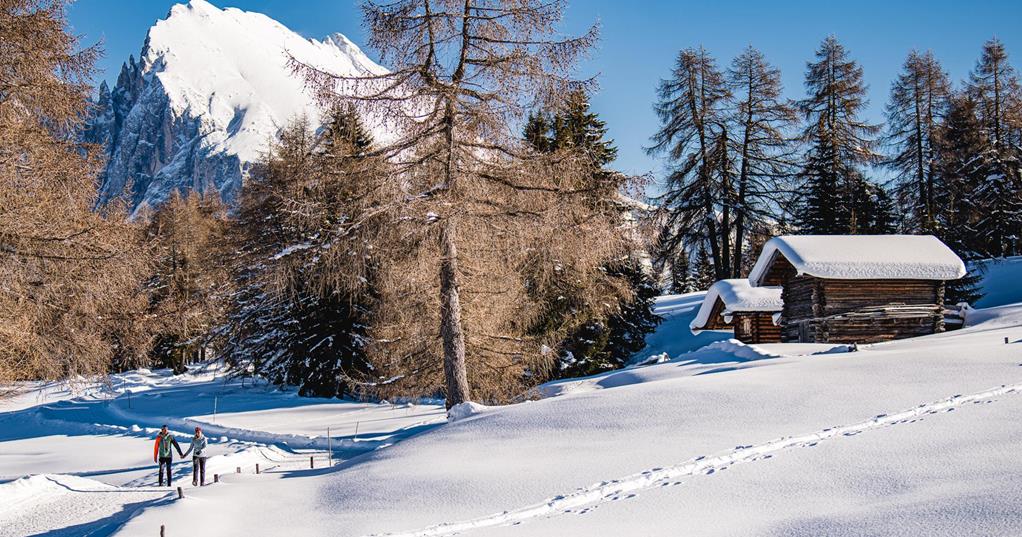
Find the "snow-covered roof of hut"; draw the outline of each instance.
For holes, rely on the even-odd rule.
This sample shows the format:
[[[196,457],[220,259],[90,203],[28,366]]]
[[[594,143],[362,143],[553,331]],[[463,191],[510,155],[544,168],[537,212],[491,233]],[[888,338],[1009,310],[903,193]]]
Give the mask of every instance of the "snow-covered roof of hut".
[[[738,312],[774,312],[783,310],[780,287],[752,287],[748,279],[726,279],[714,283],[707,292],[695,318],[690,324],[690,330],[697,332],[705,328],[709,321],[718,299],[723,303],[721,315],[728,315]]]
[[[759,257],[749,276],[750,283],[755,286],[771,283],[764,280],[778,256],[783,256],[799,274],[828,279],[895,279],[952,280],[960,278],[966,274],[964,263],[951,249],[934,236],[906,235],[846,235],[818,236],[809,235],[805,236],[782,236],[771,239],[765,244]]]

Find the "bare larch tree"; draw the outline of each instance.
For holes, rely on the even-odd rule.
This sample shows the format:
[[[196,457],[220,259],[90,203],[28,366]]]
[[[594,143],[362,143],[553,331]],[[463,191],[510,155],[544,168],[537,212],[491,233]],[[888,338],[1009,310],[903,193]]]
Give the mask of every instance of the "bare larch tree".
[[[362,7],[372,46],[392,70],[345,77],[295,62],[294,66],[328,105],[348,104],[377,131],[386,131],[375,151],[394,167],[389,181],[400,185],[398,196],[377,196],[378,209],[363,214],[388,215],[382,225],[402,228],[398,239],[375,247],[382,304],[374,333],[375,342],[388,348],[377,361],[398,371],[393,379],[424,378],[433,374],[434,364],[442,363],[442,382],[449,407],[476,397],[495,399],[513,393],[524,379],[538,379],[555,356],[546,342],[529,337],[527,329],[535,318],[535,290],[569,270],[581,282],[601,279],[603,263],[622,252],[612,209],[592,189],[592,164],[570,150],[546,156],[529,148],[518,135],[528,110],[560,108],[571,91],[587,89],[591,82],[572,79],[573,65],[597,40],[596,26],[580,37],[561,37],[556,30],[566,3],[560,0],[400,0],[388,3],[365,2]],[[606,286],[582,284],[583,288],[602,293]],[[365,225],[369,217],[345,224],[349,227]],[[431,326],[439,326],[439,338],[431,337]]]
[[[0,382],[29,378],[60,378],[105,373],[112,360],[139,353],[148,345],[137,321],[146,304],[140,288],[147,258],[141,252],[140,226],[128,223],[117,205],[95,212],[97,161],[74,138],[85,115],[90,89],[88,85],[99,50],[93,47],[81,48],[66,26],[65,2],[58,0],[0,0],[0,283]]]

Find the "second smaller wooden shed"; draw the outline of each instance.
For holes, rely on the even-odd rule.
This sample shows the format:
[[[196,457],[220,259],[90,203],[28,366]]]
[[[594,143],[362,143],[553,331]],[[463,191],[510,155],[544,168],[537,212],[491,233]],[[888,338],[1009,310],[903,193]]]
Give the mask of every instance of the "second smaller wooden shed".
[[[781,341],[781,328],[774,323],[775,316],[783,309],[780,287],[752,287],[748,279],[729,279],[716,282],[709,289],[695,318],[690,324],[690,329],[694,334],[706,330],[733,331],[736,339],[746,343],[772,343]]]

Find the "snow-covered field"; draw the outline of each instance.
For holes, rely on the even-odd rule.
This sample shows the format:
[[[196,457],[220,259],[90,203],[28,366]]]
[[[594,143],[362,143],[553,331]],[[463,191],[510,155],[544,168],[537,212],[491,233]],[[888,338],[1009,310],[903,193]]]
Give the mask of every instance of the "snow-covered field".
[[[692,336],[688,329],[702,294],[663,297],[658,304],[667,317],[638,361],[667,352],[669,361],[545,385],[540,400],[502,407],[472,407],[448,423],[440,405],[372,404],[304,398],[261,385],[226,382],[212,369],[175,378],[161,371],[117,375],[108,386],[85,386],[77,396],[52,385],[37,386],[0,409],[0,535],[89,535],[154,536],[163,524],[168,535],[471,535],[504,536],[687,535],[1022,535],[1022,457],[1022,420],[1022,305],[993,295],[1013,292],[1022,264],[1009,259],[987,273],[988,307],[971,314],[966,330],[860,348],[854,353],[841,346],[785,344],[746,346],[713,332]],[[213,441],[209,472],[223,475],[220,484],[192,489],[188,464],[179,464],[176,484],[186,485],[184,500],[156,485],[150,438],[166,422],[183,442],[193,424],[202,424]],[[325,427],[330,426],[334,466],[327,469]]]

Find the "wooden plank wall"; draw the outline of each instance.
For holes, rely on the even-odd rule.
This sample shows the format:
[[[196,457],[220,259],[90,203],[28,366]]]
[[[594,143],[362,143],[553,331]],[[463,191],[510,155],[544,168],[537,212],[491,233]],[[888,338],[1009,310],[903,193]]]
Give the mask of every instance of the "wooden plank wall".
[[[785,341],[848,343],[869,343],[918,336],[943,331],[943,282],[927,280],[826,280],[812,277],[792,276],[786,280],[782,294],[784,302],[784,325],[782,335]]]
[[[745,313],[734,313],[733,323],[735,330],[735,337],[745,343],[755,344],[756,343],[775,343],[781,341],[781,327],[774,325],[772,318],[773,312],[743,312]],[[744,319],[749,319],[748,323],[743,322]],[[748,325],[749,330],[745,331]]]

